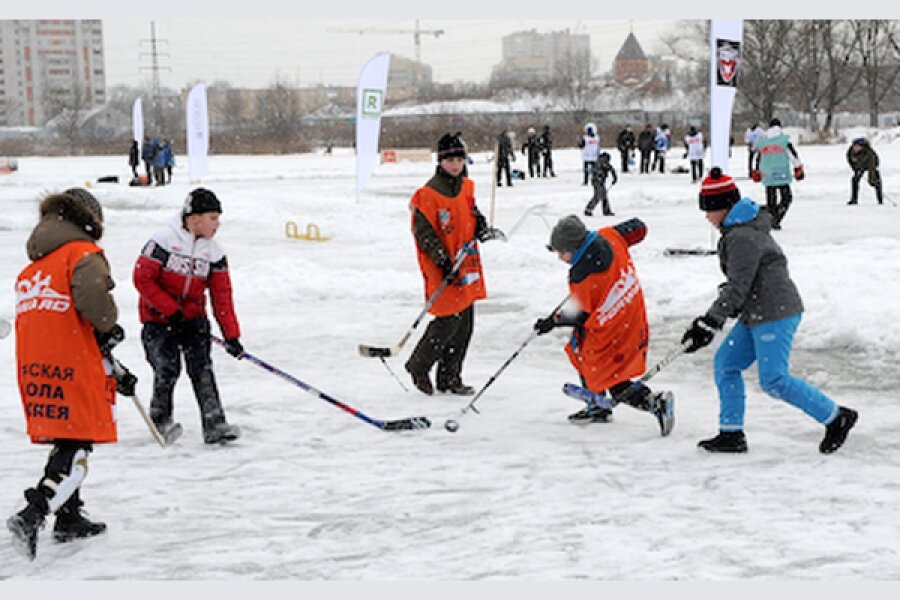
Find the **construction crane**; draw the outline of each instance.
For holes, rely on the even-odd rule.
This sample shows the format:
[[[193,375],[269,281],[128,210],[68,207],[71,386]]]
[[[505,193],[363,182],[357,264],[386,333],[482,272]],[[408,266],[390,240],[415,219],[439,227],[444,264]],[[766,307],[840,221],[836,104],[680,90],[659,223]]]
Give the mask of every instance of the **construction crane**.
[[[386,34],[407,34],[412,33],[414,38],[416,67],[416,83],[418,86],[419,74],[419,70],[421,66],[421,35],[432,35],[436,38],[444,34],[444,30],[440,29],[421,29],[419,20],[415,19],[415,29],[396,29],[372,27],[352,29],[354,28],[329,28],[327,31],[331,33],[355,33],[362,35],[371,33]]]

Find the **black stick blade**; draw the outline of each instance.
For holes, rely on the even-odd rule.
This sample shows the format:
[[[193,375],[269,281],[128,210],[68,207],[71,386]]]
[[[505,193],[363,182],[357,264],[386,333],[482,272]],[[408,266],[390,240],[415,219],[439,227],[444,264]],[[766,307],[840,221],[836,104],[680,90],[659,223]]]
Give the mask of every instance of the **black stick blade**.
[[[391,357],[393,354],[393,349],[385,347],[376,347],[360,344],[358,347],[359,354],[364,357],[376,357],[380,358],[385,357]]]
[[[426,429],[431,426],[431,422],[427,417],[421,416],[423,417],[415,417],[384,422],[383,430],[388,431],[396,431],[411,430]]]

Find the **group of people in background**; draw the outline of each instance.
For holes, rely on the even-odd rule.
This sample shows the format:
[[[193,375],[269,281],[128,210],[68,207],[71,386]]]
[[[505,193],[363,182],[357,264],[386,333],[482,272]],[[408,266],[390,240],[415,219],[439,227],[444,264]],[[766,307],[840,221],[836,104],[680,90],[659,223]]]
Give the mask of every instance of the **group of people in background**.
[[[609,201],[609,195],[606,185],[607,177],[612,179],[610,187],[618,182],[618,175],[611,162],[611,155],[607,152],[601,151],[599,135],[595,123],[587,123],[582,137],[577,143],[582,152],[583,172],[584,178],[582,186],[590,182],[593,188],[593,194],[584,210],[585,216],[592,216],[597,205],[601,204],[604,216],[614,216]],[[621,169],[623,173],[629,172],[629,165],[633,164],[635,143],[640,151],[640,173],[645,174],[658,169],[660,173],[665,173],[665,154],[671,147],[671,133],[667,124],[663,123],[654,129],[652,124],[647,123],[635,142],[634,133],[628,124],[618,135],[616,142],[621,157]]]
[[[527,158],[528,168],[528,174],[529,178],[556,177],[553,166],[553,139],[549,125],[544,125],[542,133],[538,135],[534,127],[528,127],[525,141],[521,148],[521,153]],[[511,162],[516,162],[516,155],[513,145],[512,135],[508,130],[502,130],[497,138],[497,160],[496,175],[497,185],[502,187],[502,181],[504,174],[507,187],[512,187],[513,173]],[[520,175],[524,180],[524,172]]]
[[[129,165],[132,170],[133,178],[129,184],[133,186],[152,185],[162,186],[171,183],[173,167],[176,163],[170,140],[154,137],[144,136],[143,144],[139,147],[138,141],[133,140],[129,152]],[[138,172],[138,166],[142,160],[145,170],[145,178],[141,178]]]

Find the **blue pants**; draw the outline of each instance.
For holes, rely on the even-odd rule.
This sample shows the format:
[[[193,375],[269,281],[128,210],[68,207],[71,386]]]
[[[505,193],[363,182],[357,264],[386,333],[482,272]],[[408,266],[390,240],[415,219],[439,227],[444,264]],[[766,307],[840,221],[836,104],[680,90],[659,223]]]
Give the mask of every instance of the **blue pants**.
[[[745,410],[746,395],[742,372],[750,367],[755,360],[758,364],[759,381],[763,391],[798,408],[825,426],[835,419],[839,409],[835,402],[813,386],[793,376],[788,372],[789,360],[794,334],[800,322],[800,314],[780,320],[749,327],[739,321],[729,333],[717,351],[714,360],[714,375],[720,401],[720,414],[719,419],[721,432],[743,430]]]

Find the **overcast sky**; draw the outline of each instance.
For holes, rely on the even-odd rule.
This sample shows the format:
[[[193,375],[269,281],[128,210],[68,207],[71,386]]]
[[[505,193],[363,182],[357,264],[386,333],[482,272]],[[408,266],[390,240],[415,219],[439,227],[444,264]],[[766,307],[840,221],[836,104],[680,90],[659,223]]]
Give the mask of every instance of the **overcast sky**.
[[[326,2],[315,0],[153,0],[146,3],[124,0],[41,0],[37,2],[4,2],[2,18],[99,18],[103,19],[108,87],[120,84],[137,85],[151,78],[150,17],[156,19],[161,84],[179,89],[194,81],[226,80],[239,87],[267,87],[277,78],[295,85],[325,84],[354,85],[363,64],[377,52],[386,51],[410,58],[416,57],[413,32],[418,17],[422,30],[443,30],[440,36],[424,33],[421,37],[421,60],[432,67],[435,81],[444,83],[458,80],[484,82],[501,58],[501,37],[516,31],[535,29],[541,32],[567,30],[591,35],[591,49],[599,72],[610,70],[613,59],[632,27],[646,54],[660,53],[660,36],[678,32],[679,19],[809,17],[814,0],[802,0],[789,4],[776,0],[724,4],[715,0],[694,0],[690,3],[661,0],[598,2],[587,0],[517,0],[511,3],[480,0],[345,0]],[[844,16],[816,3],[816,18],[876,18],[882,7],[841,4]],[[337,29],[368,30],[363,34],[331,31]],[[383,30],[401,30],[407,33],[387,33]]]
[[[196,80],[213,81],[224,79],[239,87],[267,87],[278,77],[293,84],[308,85],[319,83],[354,86],[362,65],[377,52],[386,51],[412,59],[415,55],[414,32],[416,19],[338,20],[284,20],[204,21],[198,19],[186,21],[155,20],[159,66],[162,85],[181,88]],[[421,34],[421,55],[423,63],[432,66],[435,81],[446,83],[459,80],[481,82],[487,80],[493,67],[501,60],[501,37],[516,31],[535,29],[540,32],[568,30],[589,36],[599,72],[607,70],[632,27],[645,52],[654,52],[660,36],[676,26],[675,21],[583,20],[442,20],[420,19],[421,31],[442,31],[441,35]],[[151,76],[151,30],[149,21],[123,21],[106,18],[103,22],[108,87],[118,84],[136,85]]]

